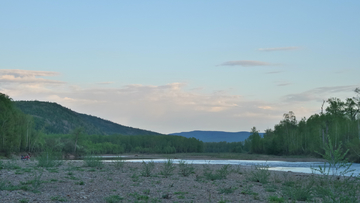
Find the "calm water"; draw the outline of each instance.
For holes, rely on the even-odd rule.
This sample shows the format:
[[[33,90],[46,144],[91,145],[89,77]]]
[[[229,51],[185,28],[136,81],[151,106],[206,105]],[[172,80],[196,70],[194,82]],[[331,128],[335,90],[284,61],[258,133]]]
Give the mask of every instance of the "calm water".
[[[222,164],[239,165],[248,166],[261,165],[265,165],[269,166],[269,170],[284,171],[298,172],[305,173],[312,173],[311,167],[317,168],[325,164],[321,162],[297,162],[275,161],[249,160],[203,160],[173,159],[174,164],[178,164],[181,160],[191,164]],[[153,161],[156,163],[162,163],[167,161],[167,159],[126,159],[126,156],[122,156],[125,162],[146,162]],[[360,174],[360,164],[355,163],[350,167],[356,171],[352,172],[357,175]],[[115,160],[105,160],[108,159],[114,158],[114,156],[101,156],[105,159],[104,162],[112,162]]]

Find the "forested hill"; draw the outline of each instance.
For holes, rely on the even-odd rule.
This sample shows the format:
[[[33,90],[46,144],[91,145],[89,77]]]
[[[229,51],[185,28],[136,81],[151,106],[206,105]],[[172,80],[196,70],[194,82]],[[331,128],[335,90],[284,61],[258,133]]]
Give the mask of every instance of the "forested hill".
[[[93,116],[88,115],[84,114],[78,113],[60,105],[56,103],[49,102],[33,101],[15,101],[15,104],[21,111],[34,117],[35,127],[36,130],[39,130],[43,128],[45,133],[64,134],[68,134],[72,132],[76,127],[83,127],[84,133],[88,134],[107,135],[115,134],[130,135],[159,135],[159,133],[125,126],[109,121]]]
[[[221,142],[225,141],[230,143],[231,142],[241,142],[248,138],[250,136],[250,132],[243,131],[239,132],[234,132],[214,131],[202,131],[196,130],[198,131],[183,132],[177,133],[173,133],[170,135],[176,135],[183,136],[189,138],[193,137],[200,140],[200,141],[207,142]],[[259,134],[262,136],[263,132]]]

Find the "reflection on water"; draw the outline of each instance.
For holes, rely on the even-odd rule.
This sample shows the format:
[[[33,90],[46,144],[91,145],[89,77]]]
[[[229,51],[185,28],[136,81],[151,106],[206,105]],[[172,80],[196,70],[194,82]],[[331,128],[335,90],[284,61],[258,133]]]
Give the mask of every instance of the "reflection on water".
[[[321,162],[295,162],[277,161],[273,161],[251,160],[192,160],[172,159],[175,164],[177,164],[181,161],[185,161],[186,163],[193,164],[222,164],[239,165],[248,166],[261,165],[265,165],[269,166],[269,170],[282,171],[286,171],[306,173],[312,173],[311,167],[317,168],[325,164]],[[124,159],[125,162],[146,162],[153,161],[156,163],[163,163],[167,161],[167,159]],[[353,173],[356,175],[360,173],[360,164],[355,163],[349,168],[355,170]],[[102,160],[105,162],[113,162],[117,160]]]

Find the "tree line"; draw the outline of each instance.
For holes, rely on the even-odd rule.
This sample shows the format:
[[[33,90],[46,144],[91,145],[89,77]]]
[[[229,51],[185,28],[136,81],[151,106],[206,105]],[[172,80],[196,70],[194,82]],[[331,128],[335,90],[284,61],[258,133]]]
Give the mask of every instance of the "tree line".
[[[251,134],[244,144],[248,149],[250,153],[258,153],[278,155],[318,155],[318,153],[323,153],[323,148],[325,144],[330,142],[336,149],[343,142],[344,152],[349,149],[347,157],[350,161],[360,162],[360,88],[355,89],[356,97],[348,98],[344,101],[338,98],[331,98],[325,101],[321,108],[321,112],[317,114],[312,115],[307,119],[302,117],[299,122],[292,111],[284,114],[280,123],[275,125],[273,129],[266,129],[263,137],[260,136],[258,131],[255,126],[251,130]],[[328,105],[324,111],[323,107],[326,102]]]
[[[57,134],[45,133],[45,123],[41,129],[34,120],[33,116],[24,113],[18,109],[11,98],[4,94],[0,93],[0,152],[6,156],[12,153],[25,152],[41,152],[49,149],[64,153],[79,154],[114,154],[134,152],[135,153],[176,153],[199,152],[203,152],[203,142],[193,138],[187,138],[180,136],[173,136],[156,134],[152,135],[121,135],[117,134],[109,135],[91,135],[87,134],[83,127],[78,127],[69,134]]]

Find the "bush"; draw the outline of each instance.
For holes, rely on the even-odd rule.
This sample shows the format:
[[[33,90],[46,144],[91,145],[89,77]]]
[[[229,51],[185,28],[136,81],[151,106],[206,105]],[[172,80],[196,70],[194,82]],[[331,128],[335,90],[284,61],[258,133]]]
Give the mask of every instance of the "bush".
[[[145,177],[150,177],[152,172],[155,167],[155,165],[154,161],[151,161],[147,163],[143,161],[142,164],[142,168],[141,175]]]
[[[255,165],[254,167],[253,165],[253,170],[250,171],[250,175],[249,179],[252,181],[256,182],[260,182],[260,183],[264,184],[268,183],[270,174],[269,169],[268,171],[269,166],[267,165]]]
[[[163,164],[162,171],[161,169],[160,174],[164,176],[164,177],[168,177],[172,175],[174,170],[175,170],[175,167],[173,161],[170,159],[169,159]]]
[[[195,171],[194,167],[193,167],[185,162],[186,161],[181,160],[179,163],[179,174],[180,174],[185,177],[189,176],[190,174],[194,173],[194,169]]]
[[[84,166],[91,167],[102,167],[103,165],[101,157],[97,156],[89,155],[91,156],[85,156],[84,161]]]
[[[350,169],[352,163],[348,162],[346,158],[345,158],[349,150],[342,152],[342,144],[341,142],[336,150],[333,145],[329,136],[328,137],[328,141],[324,147],[325,154],[318,153],[324,157],[328,161],[322,166],[317,167],[319,168],[311,167],[312,171],[322,174],[318,176],[315,176],[315,180],[317,183],[315,186],[315,195],[319,198],[326,202],[358,202],[360,187],[359,175],[355,176],[353,173],[354,170]]]
[[[61,165],[62,163],[61,157],[61,153],[52,151],[53,150],[48,149],[47,150],[41,153],[37,158],[38,162],[37,166],[42,167],[56,167]]]

